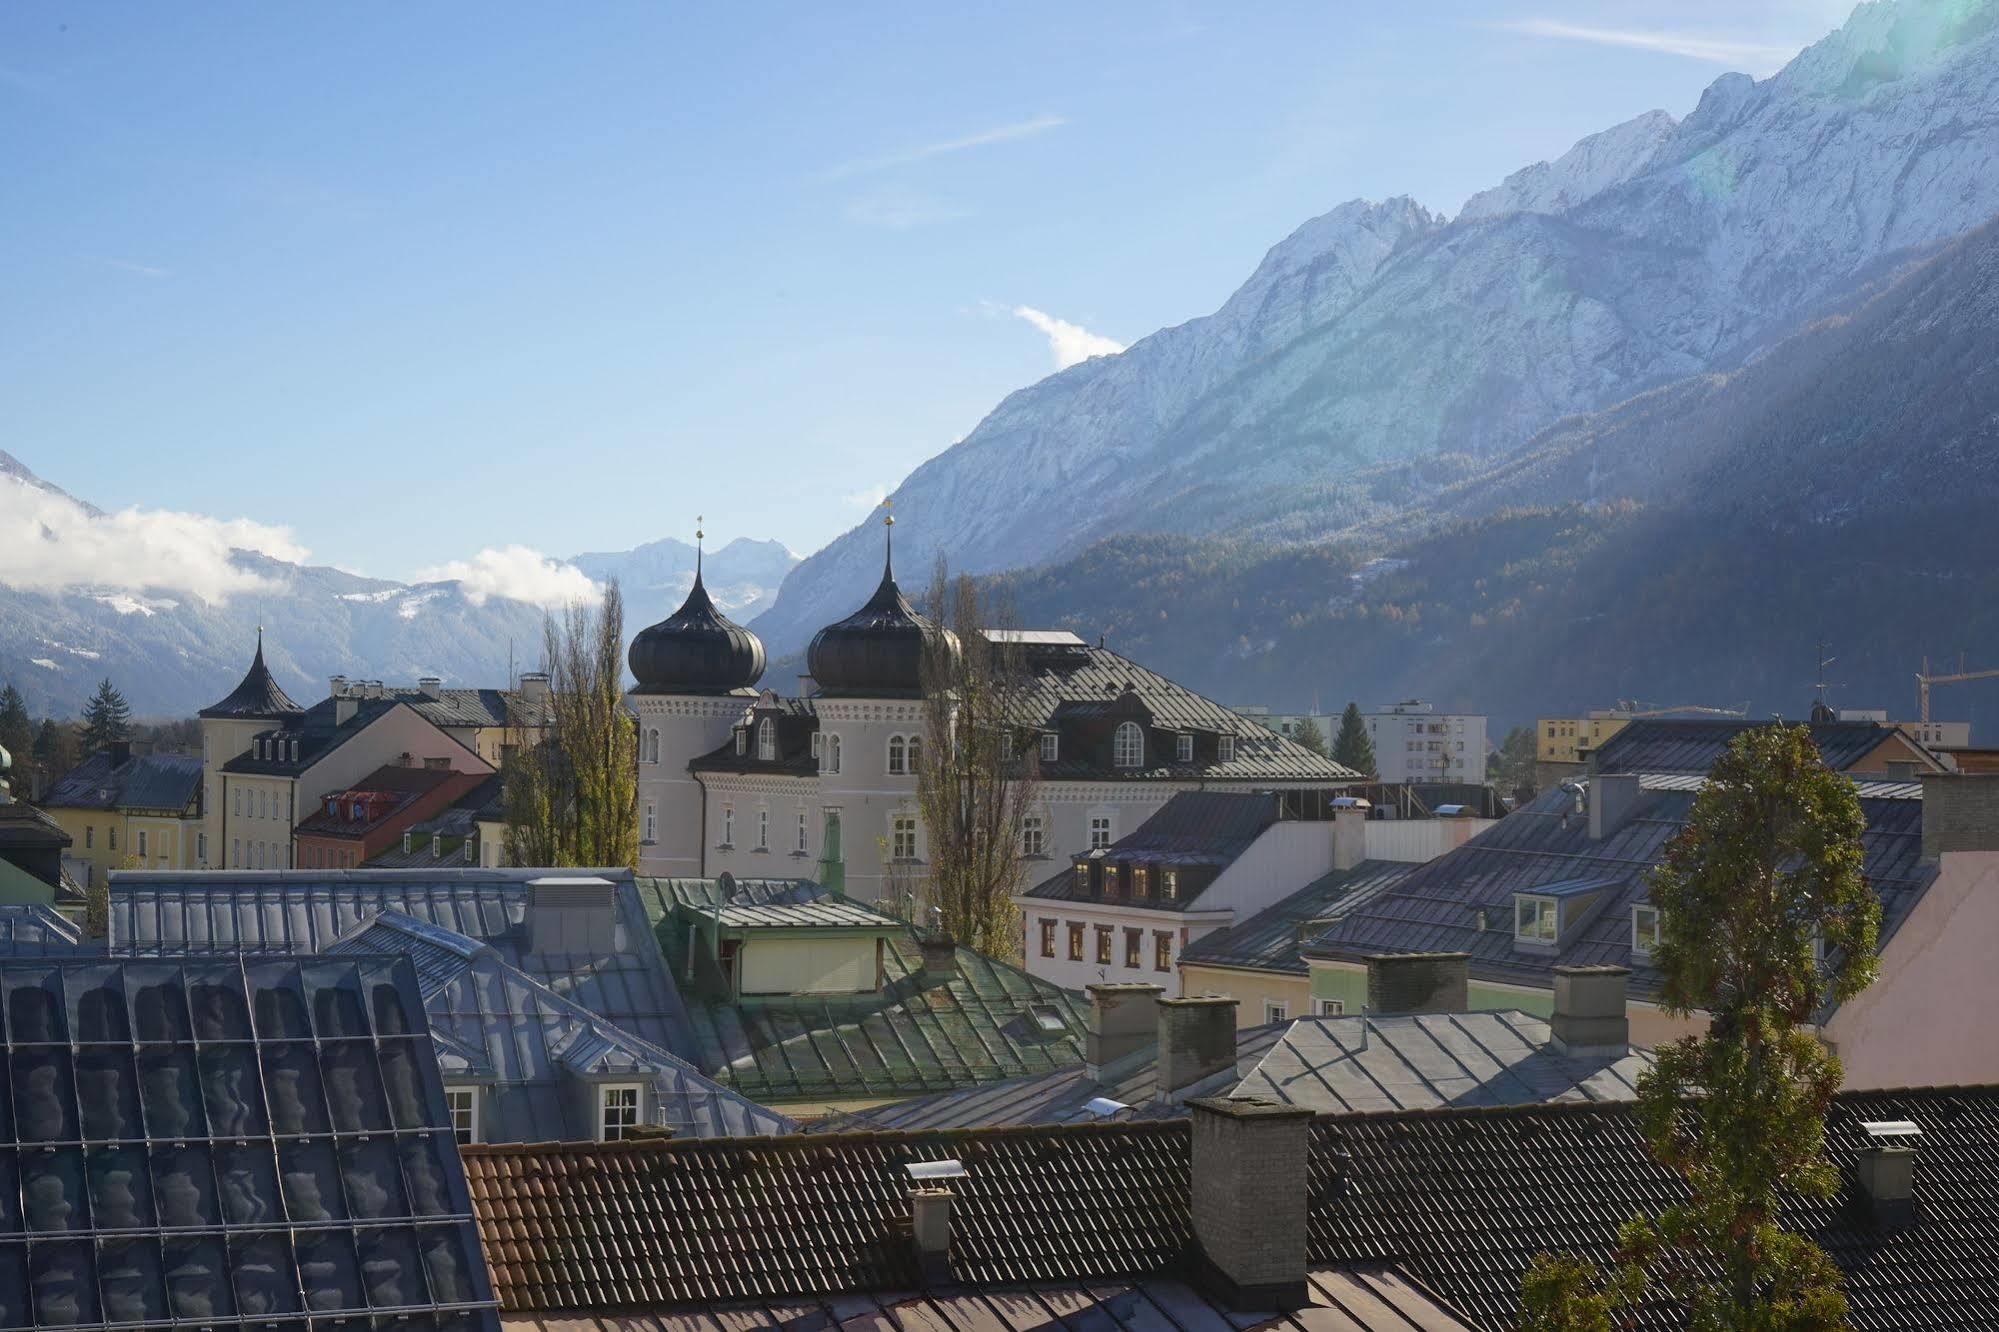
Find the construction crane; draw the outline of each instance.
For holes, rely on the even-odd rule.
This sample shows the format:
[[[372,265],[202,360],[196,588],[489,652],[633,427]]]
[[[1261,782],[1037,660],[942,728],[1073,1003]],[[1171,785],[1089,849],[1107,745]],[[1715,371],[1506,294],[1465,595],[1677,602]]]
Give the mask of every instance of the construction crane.
[[[1926,656],[1923,671],[1916,675],[1919,705],[1919,721],[1926,723],[1930,720],[1930,687],[1935,684],[1966,682],[1999,677],[1999,668],[1965,670],[1963,654],[1960,654],[1957,672],[1931,674]]]
[[[1732,707],[1719,707],[1696,705],[1658,706],[1635,700],[1619,700],[1617,712],[1629,719],[1645,719],[1684,714],[1741,718],[1747,715],[1750,705],[1749,700]]]

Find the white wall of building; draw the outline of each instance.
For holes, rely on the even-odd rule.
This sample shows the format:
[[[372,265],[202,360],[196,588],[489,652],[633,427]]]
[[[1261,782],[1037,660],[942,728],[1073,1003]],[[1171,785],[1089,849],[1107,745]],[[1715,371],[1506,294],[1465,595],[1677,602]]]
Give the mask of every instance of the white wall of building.
[[[1417,782],[1484,782],[1486,769],[1487,720],[1483,715],[1435,713],[1421,703],[1375,709],[1362,714],[1374,749],[1380,781],[1392,783]]]
[[[1187,944],[1229,923],[1229,913],[1151,910],[1115,904],[1018,899],[1024,915],[1026,969],[1034,976],[1065,988],[1078,990],[1089,984],[1143,981],[1163,986],[1168,998],[1181,995],[1178,955]],[[1126,930],[1140,930],[1138,966],[1127,966]],[[1097,940],[1099,927],[1110,929],[1111,952],[1108,966],[1098,961]],[[1045,919],[1055,922],[1053,957],[1042,955],[1041,924]],[[1082,960],[1069,957],[1069,930],[1074,925],[1082,927]],[[1157,935],[1169,936],[1165,970],[1158,969]]]
[[[637,798],[641,840],[639,874],[668,877],[701,877],[704,835],[700,786],[687,767],[690,761],[723,745],[752,700],[742,695],[698,696],[635,694],[628,699],[638,719],[639,739]],[[652,736],[658,736],[657,761],[653,761]]]
[[[1465,818],[1371,819],[1364,823],[1365,858],[1404,863],[1424,863],[1454,849],[1495,824],[1497,820]]]

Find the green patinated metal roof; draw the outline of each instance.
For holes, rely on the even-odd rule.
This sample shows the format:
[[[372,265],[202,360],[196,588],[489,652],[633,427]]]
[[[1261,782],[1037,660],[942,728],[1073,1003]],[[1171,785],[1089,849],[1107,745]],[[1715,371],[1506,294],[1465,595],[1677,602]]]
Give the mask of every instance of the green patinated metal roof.
[[[883,989],[866,994],[733,998],[683,990],[705,1070],[718,1081],[760,1102],[830,1101],[907,1096],[959,1088],[1051,1070],[1082,1062],[1087,1000],[970,949],[959,948],[954,976],[942,981],[925,981],[921,950],[907,930],[886,940]],[[807,881],[737,880],[729,893],[712,880],[640,878],[637,883],[663,953],[677,978],[687,974],[687,932],[673,926],[674,907],[684,904],[706,908],[807,902],[842,903],[850,901]]]

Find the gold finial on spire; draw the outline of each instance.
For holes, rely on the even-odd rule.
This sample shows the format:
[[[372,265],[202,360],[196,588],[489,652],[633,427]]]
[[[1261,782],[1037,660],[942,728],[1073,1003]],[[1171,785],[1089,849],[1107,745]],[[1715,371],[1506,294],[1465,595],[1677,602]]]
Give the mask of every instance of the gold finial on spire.
[[[892,527],[896,521],[892,511],[893,502],[892,498],[885,498],[880,502],[884,512],[883,525]]]

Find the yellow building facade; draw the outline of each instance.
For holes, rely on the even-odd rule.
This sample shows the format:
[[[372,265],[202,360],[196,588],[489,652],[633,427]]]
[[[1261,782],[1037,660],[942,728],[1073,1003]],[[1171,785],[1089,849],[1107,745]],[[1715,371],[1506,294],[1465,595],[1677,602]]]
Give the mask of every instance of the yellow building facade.
[[[90,755],[52,785],[41,807],[73,840],[64,858],[73,876],[85,887],[102,884],[108,871],[122,869],[177,870],[200,868],[206,859],[201,758],[194,754],[135,754],[122,743]]]

